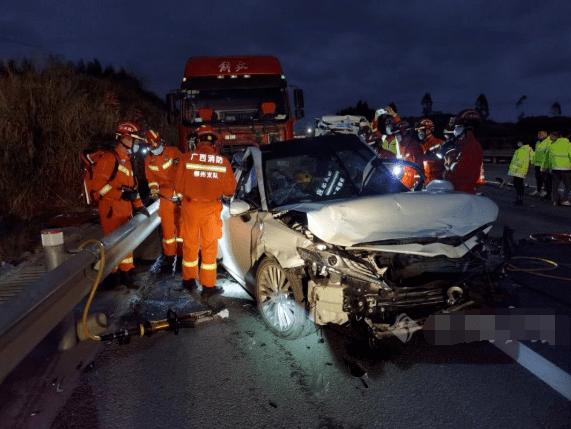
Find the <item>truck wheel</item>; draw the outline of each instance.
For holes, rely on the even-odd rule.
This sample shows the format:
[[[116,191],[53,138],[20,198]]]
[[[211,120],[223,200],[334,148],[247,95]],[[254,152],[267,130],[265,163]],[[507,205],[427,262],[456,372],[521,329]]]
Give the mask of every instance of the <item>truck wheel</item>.
[[[301,290],[301,281],[297,276],[285,272],[275,258],[267,257],[260,264],[256,273],[256,299],[259,311],[264,322],[273,333],[283,339],[292,340],[304,337],[315,331],[315,325],[309,317],[309,313],[294,297],[294,290]]]

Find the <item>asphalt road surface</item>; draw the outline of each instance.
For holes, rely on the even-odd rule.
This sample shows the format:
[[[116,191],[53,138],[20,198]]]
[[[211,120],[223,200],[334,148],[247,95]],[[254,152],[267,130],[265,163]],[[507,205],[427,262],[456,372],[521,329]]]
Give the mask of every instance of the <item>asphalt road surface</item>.
[[[519,363],[490,342],[474,342],[449,346],[431,346],[419,331],[406,344],[393,336],[372,350],[366,338],[350,328],[333,327],[320,330],[300,341],[283,341],[267,331],[251,298],[222,272],[218,273],[226,292],[219,300],[229,311],[229,318],[205,322],[193,328],[181,329],[177,335],[163,331],[149,338],[135,338],[128,344],[81,343],[75,350],[57,354],[49,337],[0,385],[0,428],[188,428],[374,428],[403,427],[426,428],[504,427],[531,428],[571,428],[571,401],[543,380],[541,375]],[[494,233],[500,234],[504,224],[514,229],[521,246],[518,255],[555,260],[559,266],[546,274],[563,278],[571,277],[571,257],[568,246],[532,242],[526,239],[535,232],[571,232],[571,207],[557,207],[528,197],[524,208],[510,205],[515,199],[513,188],[501,189],[493,183],[485,186],[483,192],[500,204],[500,215]],[[149,263],[139,262],[141,289],[101,291],[91,311],[107,313],[112,328],[129,326],[141,319],[163,319],[170,308],[180,315],[205,308],[198,298],[181,289],[181,275],[153,276],[147,272]],[[518,308],[541,308],[567,315],[571,314],[571,282],[515,270],[509,276],[512,305]],[[567,374],[571,373],[570,347],[525,342],[526,346]],[[505,177],[506,165],[487,169],[487,178]]]

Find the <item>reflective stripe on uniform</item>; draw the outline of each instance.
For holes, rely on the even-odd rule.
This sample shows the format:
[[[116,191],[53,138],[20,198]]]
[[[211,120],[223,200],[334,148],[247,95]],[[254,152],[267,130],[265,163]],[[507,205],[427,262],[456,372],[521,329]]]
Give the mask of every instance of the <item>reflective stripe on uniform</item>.
[[[118,170],[124,173],[125,175],[130,176],[133,174],[131,170],[130,170],[126,167],[122,165],[119,165],[118,168]]]
[[[104,186],[99,192],[101,196],[105,195],[108,192],[113,188],[108,184]]]
[[[203,270],[215,270],[217,266],[216,263],[212,264],[204,264],[204,263],[199,267]]]
[[[173,165],[173,161],[174,160],[170,159],[162,165],[162,168],[165,170],[171,166]]]
[[[159,171],[159,167],[158,166],[150,165],[149,164],[148,168],[153,171]]]
[[[192,261],[193,262],[188,262],[184,260],[182,261],[182,265],[190,268],[195,267],[198,265],[198,260]]]
[[[226,166],[206,165],[202,164],[186,163],[186,169],[203,171],[207,171],[225,173],[226,171]]]
[[[176,240],[178,242],[183,242],[183,238],[181,237],[177,237]]]
[[[163,243],[167,244],[171,244],[175,242],[176,240],[176,238],[173,238],[169,239],[163,239]]]
[[[133,257],[128,257],[130,258],[127,258],[121,261],[121,264],[126,264],[133,263]]]
[[[159,183],[157,182],[152,182],[148,184],[149,188],[153,187],[154,186],[158,187],[157,188],[159,187]]]

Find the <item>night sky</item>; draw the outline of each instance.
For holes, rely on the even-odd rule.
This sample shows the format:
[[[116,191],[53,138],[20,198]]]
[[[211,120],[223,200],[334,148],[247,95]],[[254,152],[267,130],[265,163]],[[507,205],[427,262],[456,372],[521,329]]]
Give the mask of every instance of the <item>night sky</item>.
[[[269,54],[279,56],[289,83],[305,89],[306,118],[300,125],[312,125],[315,117],[334,112],[362,100],[376,109],[394,101],[401,115],[421,116],[421,98],[427,91],[433,99],[433,110],[453,113],[473,105],[482,92],[489,102],[490,120],[515,121],[522,108],[526,115],[548,115],[554,102],[560,102],[563,115],[571,116],[571,3],[564,1],[474,1],[384,0],[355,2],[298,0],[283,2],[244,0],[239,2],[116,0],[111,1],[19,0],[0,6],[0,54],[2,59],[32,59],[40,61],[51,53],[72,61],[98,59],[104,67],[124,68],[142,79],[145,87],[163,98],[168,91],[179,87],[186,59],[191,56],[206,55]],[[515,106],[522,95],[528,96],[519,111]]]

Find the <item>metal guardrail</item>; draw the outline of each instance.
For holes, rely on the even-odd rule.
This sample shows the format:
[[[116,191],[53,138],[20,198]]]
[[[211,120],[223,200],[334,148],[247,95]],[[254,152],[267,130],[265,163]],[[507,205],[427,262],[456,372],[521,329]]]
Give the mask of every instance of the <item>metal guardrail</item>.
[[[11,372],[14,367],[58,325],[90,291],[97,272],[93,265],[100,259],[100,250],[97,244],[85,245],[82,251],[67,260],[32,283],[11,300],[9,305],[4,305],[0,314],[0,383]],[[160,223],[158,212],[159,202],[157,201],[147,208],[150,215],[138,214],[126,224],[100,240],[104,247],[106,260],[103,276],[107,276],[113,268],[140,244]]]
[[[483,151],[484,159],[484,163],[491,163],[495,164],[501,160],[503,164],[509,162],[513,156],[515,149],[491,149]]]

